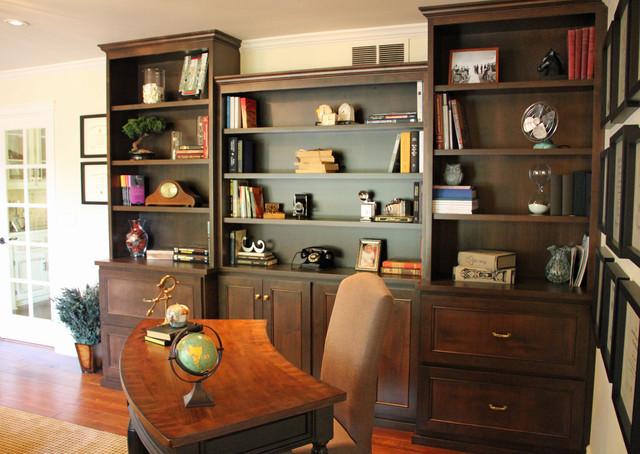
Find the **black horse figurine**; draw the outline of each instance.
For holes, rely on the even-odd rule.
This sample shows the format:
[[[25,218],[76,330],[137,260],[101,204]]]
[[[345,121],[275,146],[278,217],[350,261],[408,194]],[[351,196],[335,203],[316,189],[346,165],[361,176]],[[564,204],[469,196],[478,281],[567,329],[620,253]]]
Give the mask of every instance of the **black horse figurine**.
[[[567,77],[565,70],[565,65],[561,55],[552,49],[550,49],[544,57],[537,69],[538,72],[544,72],[543,79],[563,79]]]

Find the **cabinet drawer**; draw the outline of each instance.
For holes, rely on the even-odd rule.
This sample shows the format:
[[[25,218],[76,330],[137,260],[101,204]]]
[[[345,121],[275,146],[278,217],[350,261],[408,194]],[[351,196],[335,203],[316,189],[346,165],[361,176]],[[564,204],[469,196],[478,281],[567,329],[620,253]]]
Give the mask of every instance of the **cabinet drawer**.
[[[420,375],[420,390],[418,434],[428,436],[439,436],[472,443],[489,442],[501,447],[508,447],[507,443],[528,444],[542,447],[571,450],[580,448],[582,441],[583,414],[581,410],[584,404],[585,386],[584,381],[555,379],[507,374],[490,373],[421,366]]]
[[[506,300],[497,301],[480,298],[436,297],[425,295],[423,299],[423,328],[428,335],[423,337],[422,356],[423,361],[516,371],[580,377],[586,372],[589,325],[589,310],[587,306],[567,304]]]

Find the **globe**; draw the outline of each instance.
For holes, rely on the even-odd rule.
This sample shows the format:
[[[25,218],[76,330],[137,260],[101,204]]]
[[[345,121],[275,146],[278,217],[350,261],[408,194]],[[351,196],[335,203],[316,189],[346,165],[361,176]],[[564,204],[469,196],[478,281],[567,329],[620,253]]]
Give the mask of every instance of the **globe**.
[[[208,374],[218,363],[218,352],[217,347],[211,337],[201,332],[199,333],[190,333],[180,339],[176,347],[176,358],[178,363],[184,371],[192,375],[200,376]]]

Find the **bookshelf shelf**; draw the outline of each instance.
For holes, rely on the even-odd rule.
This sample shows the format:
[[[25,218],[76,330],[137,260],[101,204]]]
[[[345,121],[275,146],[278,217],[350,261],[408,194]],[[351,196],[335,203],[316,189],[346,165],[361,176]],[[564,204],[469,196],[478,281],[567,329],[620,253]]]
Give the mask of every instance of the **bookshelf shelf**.
[[[223,219],[226,224],[268,225],[285,227],[305,227],[314,228],[322,227],[327,228],[334,227],[338,228],[373,229],[392,229],[421,230],[422,226],[418,223],[371,222],[361,222],[358,220],[328,219],[316,219],[308,220],[286,219],[241,218],[227,217]]]
[[[227,128],[223,130],[223,134],[230,135],[266,134],[303,133],[326,134],[345,133],[361,133],[365,131],[388,131],[386,130],[398,131],[419,130],[423,128],[422,123],[409,122],[405,123],[373,124],[358,124],[346,125],[324,126],[294,126],[272,127],[242,128]]]
[[[422,173],[385,173],[379,172],[357,173],[350,173],[346,172],[338,173],[314,174],[284,172],[276,173],[226,173],[222,175],[225,180],[240,179],[281,180],[312,180],[310,179],[324,180],[390,180],[394,181],[399,180],[416,181],[422,179]]]

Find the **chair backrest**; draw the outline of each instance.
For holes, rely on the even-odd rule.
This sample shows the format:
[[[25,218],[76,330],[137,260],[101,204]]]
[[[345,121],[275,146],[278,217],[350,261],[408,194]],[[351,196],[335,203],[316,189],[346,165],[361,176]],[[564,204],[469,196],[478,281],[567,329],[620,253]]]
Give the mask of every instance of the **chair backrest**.
[[[335,406],[334,415],[358,446],[360,452],[370,453],[373,429],[377,379],[382,347],[393,303],[392,297],[385,283],[378,275],[364,272],[353,275],[343,280],[339,286],[329,324],[326,337],[322,364],[321,379],[347,393],[347,400]]]

